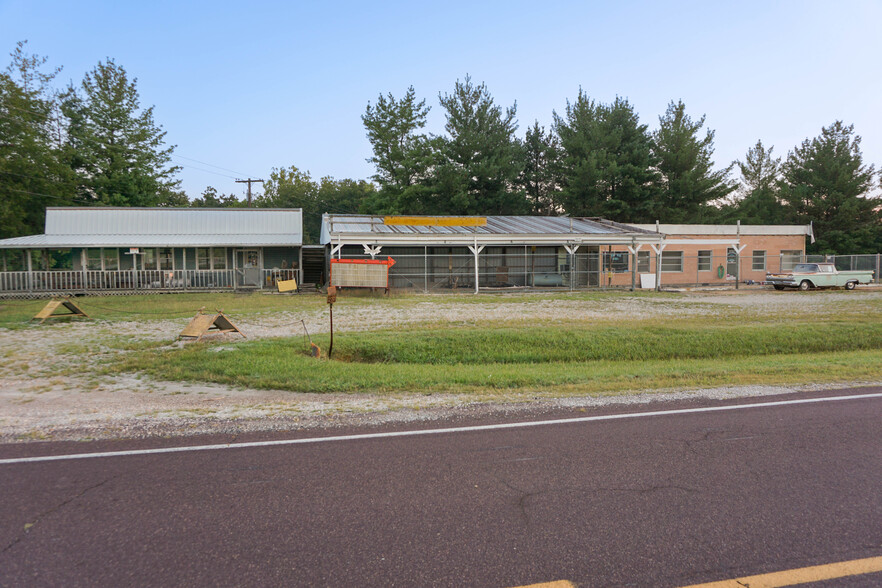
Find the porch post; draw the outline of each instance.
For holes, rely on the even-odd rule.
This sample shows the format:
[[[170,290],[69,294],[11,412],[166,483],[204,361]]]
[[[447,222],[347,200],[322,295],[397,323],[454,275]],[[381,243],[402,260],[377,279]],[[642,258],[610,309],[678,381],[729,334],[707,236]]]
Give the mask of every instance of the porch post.
[[[33,277],[32,258],[32,254],[31,250],[25,250],[27,258],[28,282],[28,288],[29,294],[33,289]]]
[[[469,246],[469,249],[473,252],[474,256],[475,268],[475,294],[479,294],[479,253],[484,249],[485,245],[477,246],[477,237],[475,237],[474,246]]]
[[[666,245],[664,242],[659,245],[650,244],[651,248],[655,251],[656,255],[656,283],[655,290],[660,292],[661,270],[661,261],[662,253]]]
[[[580,245],[565,245],[564,247],[570,256],[570,290],[573,292],[575,284],[575,273],[576,253],[580,247]]]
[[[632,259],[631,268],[632,279],[631,292],[635,291],[636,287],[637,259],[637,255],[639,251],[643,244],[636,244],[636,239],[632,239],[632,245],[627,248],[631,254],[631,261]]]
[[[187,248],[185,246],[182,250],[182,285],[184,290],[188,289],[187,288],[187,271],[186,264],[187,259],[186,252]]]
[[[425,244],[424,247],[424,292],[428,294],[428,268],[427,247]]]

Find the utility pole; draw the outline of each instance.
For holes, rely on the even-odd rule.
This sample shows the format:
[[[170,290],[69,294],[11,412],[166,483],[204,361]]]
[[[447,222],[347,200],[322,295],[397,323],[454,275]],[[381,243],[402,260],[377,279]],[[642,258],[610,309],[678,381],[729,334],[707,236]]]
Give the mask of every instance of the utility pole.
[[[238,179],[234,181],[237,183],[248,183],[247,194],[247,204],[250,208],[252,203],[251,184],[254,183],[264,183],[264,180],[260,179],[253,179],[249,178],[244,180],[240,180]]]

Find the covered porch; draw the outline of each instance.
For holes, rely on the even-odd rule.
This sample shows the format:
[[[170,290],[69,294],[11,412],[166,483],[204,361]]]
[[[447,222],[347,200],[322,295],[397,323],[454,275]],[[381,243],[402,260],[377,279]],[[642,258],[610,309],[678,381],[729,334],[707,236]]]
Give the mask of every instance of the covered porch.
[[[47,209],[47,234],[0,240],[0,295],[58,293],[74,293],[257,289],[275,288],[278,281],[294,279],[301,283],[300,211],[151,209],[82,209]],[[291,222],[290,234],[279,235],[279,220]]]

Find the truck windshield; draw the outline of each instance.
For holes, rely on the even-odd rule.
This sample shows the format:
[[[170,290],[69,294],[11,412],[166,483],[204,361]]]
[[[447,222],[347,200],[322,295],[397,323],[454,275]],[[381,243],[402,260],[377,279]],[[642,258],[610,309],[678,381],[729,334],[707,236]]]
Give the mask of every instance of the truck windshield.
[[[803,272],[818,272],[818,264],[797,264],[794,268],[794,272],[802,273]]]

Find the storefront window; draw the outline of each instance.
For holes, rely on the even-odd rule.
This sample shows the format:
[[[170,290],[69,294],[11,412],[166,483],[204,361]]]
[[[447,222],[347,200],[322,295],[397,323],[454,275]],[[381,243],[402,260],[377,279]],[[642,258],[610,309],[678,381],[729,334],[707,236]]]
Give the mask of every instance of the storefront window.
[[[108,271],[115,271],[119,269],[119,265],[118,250],[114,248],[114,249],[103,249],[104,265],[104,269]]]
[[[212,248],[213,269],[226,269],[226,248]]]
[[[143,269],[149,270],[153,270],[157,269],[157,265],[156,250],[151,248],[143,249]]]
[[[87,261],[86,266],[88,270],[102,270],[101,253],[101,249],[87,249]]]
[[[174,266],[173,253],[173,249],[169,248],[161,248],[159,252],[160,270],[173,270]]]
[[[197,269],[202,270],[207,270],[211,269],[210,248],[199,248],[196,250],[197,264]]]

